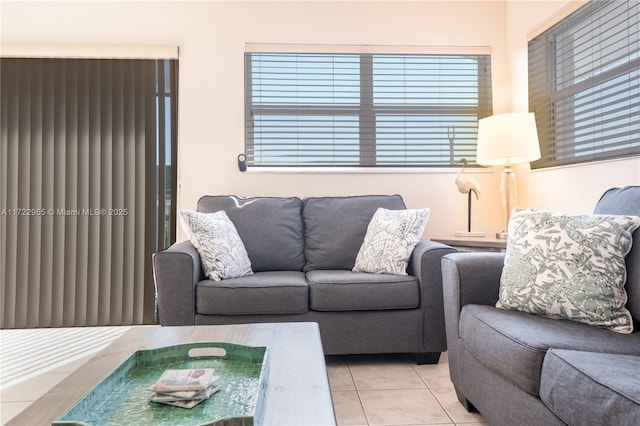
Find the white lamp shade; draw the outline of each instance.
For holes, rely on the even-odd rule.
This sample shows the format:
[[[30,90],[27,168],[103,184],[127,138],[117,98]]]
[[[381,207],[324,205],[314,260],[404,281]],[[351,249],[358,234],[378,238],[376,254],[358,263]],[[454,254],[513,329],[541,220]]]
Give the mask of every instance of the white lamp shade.
[[[479,120],[476,162],[481,165],[508,165],[534,161],[541,157],[534,113],[507,113],[490,116]]]

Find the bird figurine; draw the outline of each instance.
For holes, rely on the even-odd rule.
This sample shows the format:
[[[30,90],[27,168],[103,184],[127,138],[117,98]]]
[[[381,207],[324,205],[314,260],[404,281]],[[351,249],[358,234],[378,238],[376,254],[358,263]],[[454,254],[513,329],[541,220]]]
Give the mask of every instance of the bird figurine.
[[[468,162],[466,158],[462,158],[459,162],[463,164],[463,166],[457,174],[455,179],[455,183],[460,193],[469,194],[472,190],[475,195],[477,200],[479,200],[480,194],[478,183],[473,179],[466,176],[462,176],[462,174],[467,165]]]

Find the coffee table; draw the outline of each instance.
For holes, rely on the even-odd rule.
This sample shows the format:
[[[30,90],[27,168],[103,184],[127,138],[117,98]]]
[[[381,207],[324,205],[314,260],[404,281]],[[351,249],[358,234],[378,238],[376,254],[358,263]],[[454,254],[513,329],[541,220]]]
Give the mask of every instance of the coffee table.
[[[269,347],[270,357],[263,421],[265,425],[332,425],[336,424],[318,326],[316,323],[266,323],[234,325],[166,327],[154,326],[141,326],[133,327],[88,361],[51,390],[10,421],[6,425],[49,425],[94,387],[104,377],[112,371],[137,350],[200,341],[217,341]]]

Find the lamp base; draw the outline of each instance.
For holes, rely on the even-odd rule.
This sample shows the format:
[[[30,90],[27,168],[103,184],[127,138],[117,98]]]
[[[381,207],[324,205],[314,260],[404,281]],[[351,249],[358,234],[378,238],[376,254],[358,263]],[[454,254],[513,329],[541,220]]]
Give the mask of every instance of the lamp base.
[[[455,234],[456,237],[485,237],[485,233],[481,231],[456,231]]]
[[[496,239],[507,239],[507,232],[511,215],[517,199],[517,194],[516,175],[511,166],[507,164],[501,174],[500,186],[503,211],[503,231],[496,235]]]

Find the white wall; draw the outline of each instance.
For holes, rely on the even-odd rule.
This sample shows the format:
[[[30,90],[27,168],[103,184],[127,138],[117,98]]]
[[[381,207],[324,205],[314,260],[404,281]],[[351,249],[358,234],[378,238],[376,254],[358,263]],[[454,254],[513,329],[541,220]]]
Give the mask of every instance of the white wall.
[[[216,94],[221,104],[213,108],[202,108],[202,103],[192,103],[181,110],[181,176],[181,206],[193,206],[198,197],[205,193],[233,193],[243,195],[341,195],[375,193],[401,193],[409,207],[431,207],[432,213],[426,235],[445,235],[465,227],[465,196],[458,193],[453,183],[453,174],[265,174],[241,173],[237,170],[236,157],[243,149],[243,55],[244,42],[331,44],[450,45],[488,45],[494,48],[498,82],[504,77],[505,62],[503,28],[505,6],[495,2],[374,2],[277,2],[209,4],[203,15],[217,18],[209,25],[219,28],[221,35],[215,44],[222,56],[220,66],[216,58],[210,58],[210,66],[214,68],[210,89],[204,91],[203,95]],[[200,81],[185,79],[181,83],[181,95],[185,97],[199,90]],[[181,60],[181,71],[193,60],[202,61],[202,53],[199,49],[192,57],[187,51]],[[213,115],[220,118],[213,124],[220,126],[210,134],[203,132],[201,123],[209,121]],[[474,19],[480,13],[491,17],[480,22]]]
[[[270,195],[294,195],[298,196],[382,193],[400,193],[409,207],[430,207],[432,211],[426,237],[446,235],[466,228],[466,196],[458,193],[453,182],[456,170],[431,173],[402,173],[344,174],[242,173],[237,170],[236,155],[244,150],[243,55],[245,42],[454,46],[488,46],[492,47],[494,113],[527,110],[526,55],[526,34],[565,6],[567,1],[341,1],[167,1],[163,2],[143,1],[26,1],[1,0],[0,5],[1,42],[133,44],[171,44],[180,46],[179,115],[179,208],[194,208],[198,198],[205,194]],[[640,159],[528,173],[528,166],[516,166],[520,187],[519,205],[568,210],[589,211],[603,190],[610,186],[640,183]],[[483,191],[480,201],[474,203],[474,230],[485,230],[489,235],[501,229],[497,171],[472,173]]]
[[[453,182],[456,170],[436,173],[312,174],[277,174],[239,173],[236,157],[244,148],[243,107],[243,55],[245,42],[287,43],[458,46],[490,46],[493,50],[494,104],[495,111],[504,111],[507,106],[508,83],[505,35],[506,3],[499,1],[362,1],[340,2],[333,1],[183,2],[63,2],[57,1],[27,2],[1,1],[2,42],[176,44],[180,47],[179,111],[179,208],[193,208],[202,194],[285,195],[305,196],[380,193],[400,193],[409,207],[430,207],[432,212],[425,236],[446,235],[466,228],[466,196],[457,192]],[[498,184],[493,172],[474,173],[483,191],[482,199],[474,204],[474,228],[494,232],[500,227],[500,219],[496,212]]]

